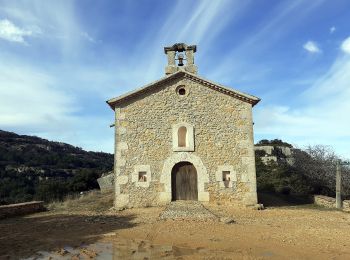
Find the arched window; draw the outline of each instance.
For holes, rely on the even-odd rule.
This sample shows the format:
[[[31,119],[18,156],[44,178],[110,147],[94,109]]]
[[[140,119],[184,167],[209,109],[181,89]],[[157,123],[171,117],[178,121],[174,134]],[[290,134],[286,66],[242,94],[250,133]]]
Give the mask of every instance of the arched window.
[[[172,127],[172,141],[173,139],[172,146],[172,150],[175,151],[181,152],[188,151],[194,151],[194,126],[188,123],[182,122],[183,123],[174,124]]]
[[[186,143],[187,128],[185,126],[181,126],[178,130],[178,147],[186,147],[187,141]]]

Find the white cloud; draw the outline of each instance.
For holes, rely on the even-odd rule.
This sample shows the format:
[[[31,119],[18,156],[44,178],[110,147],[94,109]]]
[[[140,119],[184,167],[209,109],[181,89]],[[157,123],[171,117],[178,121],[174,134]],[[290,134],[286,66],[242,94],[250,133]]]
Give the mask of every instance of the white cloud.
[[[330,34],[332,34],[336,31],[336,27],[334,26],[332,26],[329,30]]]
[[[81,32],[81,36],[87,40],[92,43],[96,43],[96,40],[92,37],[86,32]]]
[[[350,54],[350,36],[344,40],[341,45],[341,48],[345,53]]]
[[[16,29],[19,33],[19,37],[13,38],[25,44],[26,37],[32,37],[37,35],[41,32],[45,32],[45,45],[56,48],[60,51],[63,56],[68,57],[77,56],[77,52],[82,52],[85,46],[83,42],[94,40],[92,38],[78,20],[74,1],[9,1],[5,4],[0,6],[0,15],[6,17]],[[16,21],[14,26],[14,21]]]
[[[262,19],[253,30],[248,35],[248,37],[244,38],[232,44],[233,48],[227,49],[228,53],[224,57],[220,57],[220,61],[215,68],[211,68],[207,75],[213,79],[226,84],[230,84],[233,78],[239,78],[243,74],[248,74],[252,71],[256,71],[261,70],[263,66],[257,67],[256,57],[266,51],[270,51],[273,46],[279,42],[291,32],[303,23],[306,18],[310,17],[310,13],[319,7],[323,1],[316,1],[308,2],[300,0],[294,1],[279,1],[279,3],[272,8],[271,12]],[[228,80],[224,81],[222,79],[228,77]],[[294,19],[297,15],[298,19]]]
[[[307,51],[311,53],[317,53],[321,52],[321,51],[316,42],[312,41],[310,41],[306,42],[303,46],[303,48]]]
[[[152,52],[144,52],[144,46],[157,51],[161,51],[163,47],[171,45],[177,42],[183,42],[187,44],[197,44],[202,50],[212,48],[212,44],[218,35],[230,22],[231,26],[237,18],[244,13],[250,1],[232,1],[228,0],[216,1],[205,1],[193,2],[185,0],[180,0],[173,3],[177,3],[170,9],[168,14],[162,17],[166,18],[156,23],[161,25],[160,29],[154,34],[150,33],[145,35],[138,45],[139,49],[133,52],[133,56],[127,56],[130,63],[139,64],[134,70],[142,71],[141,75],[144,75],[143,82],[147,82],[152,81],[164,75],[164,67],[166,63],[165,56],[159,56],[155,57]],[[206,53],[202,51],[196,54],[196,58]],[[227,10],[230,10],[230,15],[227,15]]]
[[[32,68],[18,64],[8,63],[0,66],[0,126],[12,126],[16,127],[25,126],[35,126],[38,128],[45,126],[49,128],[62,126],[62,123],[69,121],[69,115],[74,112],[74,103],[72,98],[65,94],[63,90],[60,90],[55,87],[56,82],[55,78],[45,73]]]
[[[0,129],[3,130],[13,131],[20,134],[36,135],[51,140],[60,141],[82,147],[88,150],[113,152],[113,129],[108,127],[113,121],[113,113],[105,103],[103,98],[94,95],[94,105],[105,108],[105,116],[98,115],[85,111],[90,104],[84,104],[82,96],[88,91],[80,85],[80,89],[73,89],[66,86],[61,80],[60,72],[54,74],[44,70],[25,64],[14,59],[10,56],[6,56],[0,55],[0,60],[6,60],[7,64],[0,64]]]
[[[350,98],[350,90],[348,86],[350,79],[350,58],[347,54],[337,58],[326,74],[320,76],[313,84],[310,88],[294,100],[289,100],[299,104],[294,106],[280,105],[257,106],[256,111],[256,134],[259,136],[269,136],[278,137],[300,145],[315,144],[321,144],[330,145],[334,147],[337,153],[349,159],[350,155],[348,147],[350,138],[350,121],[347,119],[350,112],[350,104],[348,101]]]
[[[198,5],[191,11],[191,15],[182,28],[181,26],[179,33],[174,35],[179,38],[183,39],[187,38],[191,42],[198,44],[200,44],[204,41],[206,45],[209,45],[209,41],[213,39],[233,17],[237,16],[238,12],[245,8],[245,5],[243,4],[238,5],[236,1],[229,1],[225,0],[223,1],[203,1]],[[179,13],[175,14],[175,18],[177,21],[179,16],[183,11],[183,5],[181,4],[180,8]],[[230,15],[226,15],[227,9],[230,9]],[[172,20],[175,25],[176,21]]]
[[[8,41],[14,42],[25,43],[25,41],[24,37],[26,36],[30,36],[34,33],[30,30],[18,27],[10,21],[6,19],[2,19],[4,20],[0,20],[0,38],[1,38]]]

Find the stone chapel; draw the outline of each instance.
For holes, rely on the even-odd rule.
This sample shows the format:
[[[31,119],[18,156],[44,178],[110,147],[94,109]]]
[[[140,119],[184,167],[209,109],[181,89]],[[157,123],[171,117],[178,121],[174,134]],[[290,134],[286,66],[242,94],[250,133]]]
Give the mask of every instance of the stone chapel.
[[[175,200],[197,200],[203,202],[216,202],[229,205],[257,205],[255,161],[253,133],[252,107],[258,103],[261,99],[205,79],[197,74],[197,67],[194,62],[194,55],[197,49],[196,45],[179,44],[164,48],[168,63],[165,69],[165,77],[133,91],[107,101],[108,105],[115,111],[115,160],[114,164],[115,184],[115,207],[119,209],[126,208],[164,205]]]

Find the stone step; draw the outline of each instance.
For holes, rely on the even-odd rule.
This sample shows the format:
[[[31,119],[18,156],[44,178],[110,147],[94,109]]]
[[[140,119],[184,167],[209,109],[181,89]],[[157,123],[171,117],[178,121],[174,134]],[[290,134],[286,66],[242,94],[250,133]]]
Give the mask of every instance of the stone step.
[[[186,200],[188,201],[174,201],[170,203],[160,215],[159,218],[163,220],[167,219],[180,220],[178,219],[189,220],[204,220],[202,221],[211,220],[218,220],[218,217],[215,215],[213,213],[203,206],[203,204],[197,201],[190,201]]]

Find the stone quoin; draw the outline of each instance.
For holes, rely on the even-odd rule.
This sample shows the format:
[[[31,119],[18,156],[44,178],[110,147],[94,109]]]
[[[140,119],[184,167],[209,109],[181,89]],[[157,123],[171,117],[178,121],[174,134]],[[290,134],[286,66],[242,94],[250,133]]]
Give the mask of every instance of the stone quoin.
[[[197,75],[198,68],[194,63],[194,54],[197,50],[197,46],[180,43],[164,48],[168,63],[165,69],[166,76],[141,88],[106,101],[115,113],[115,162],[114,166],[115,182],[115,209],[164,205],[174,200],[194,200],[232,205],[257,205],[255,161],[253,133],[252,107],[261,100],[257,97],[226,87],[203,78]]]

